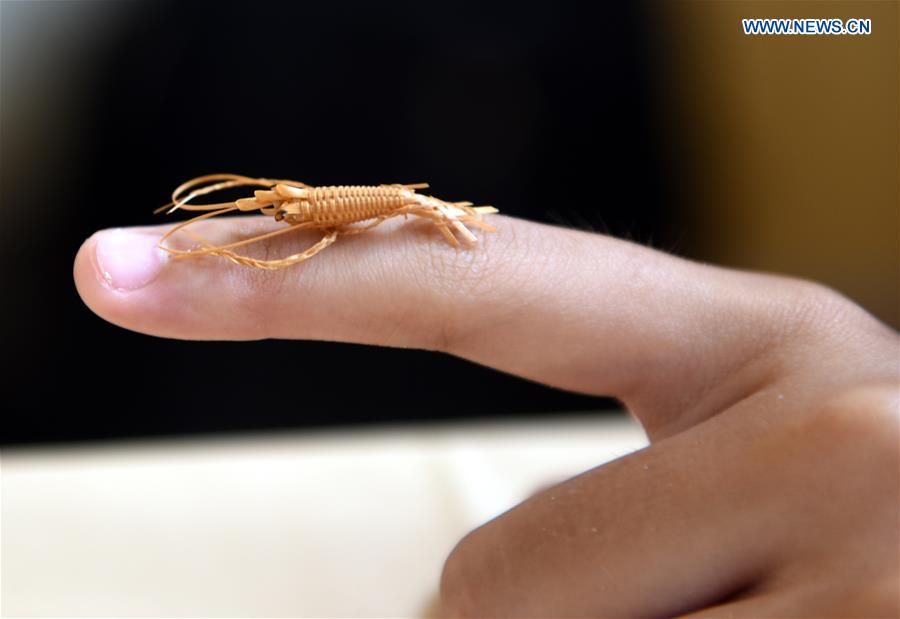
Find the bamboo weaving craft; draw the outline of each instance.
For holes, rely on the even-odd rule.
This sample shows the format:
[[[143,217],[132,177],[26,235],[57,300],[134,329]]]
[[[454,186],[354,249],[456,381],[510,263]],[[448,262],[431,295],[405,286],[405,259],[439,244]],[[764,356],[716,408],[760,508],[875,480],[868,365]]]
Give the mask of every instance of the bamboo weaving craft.
[[[237,264],[263,269],[279,269],[307,260],[335,242],[339,236],[363,233],[393,217],[413,215],[431,220],[453,246],[460,246],[456,234],[472,244],[478,240],[466,226],[468,224],[489,232],[497,231],[482,220],[482,215],[499,212],[491,206],[473,206],[471,202],[447,202],[415,191],[429,186],[425,183],[366,186],[337,186],[315,187],[296,181],[255,178],[232,174],[212,174],[191,179],[175,189],[170,202],[155,211],[171,213],[177,210],[209,211],[176,225],[162,236],[158,246],[176,258],[211,255],[225,258]],[[257,211],[285,223],[287,227],[232,243],[216,245],[187,229],[191,223],[234,211],[243,212]],[[323,238],[304,251],[283,258],[263,260],[237,254],[233,249],[297,230],[310,228],[322,230]],[[214,192],[241,186],[256,186],[266,188],[254,191],[254,196],[227,202],[208,204],[192,204],[194,199]],[[166,245],[165,241],[180,229],[201,245],[189,250],[179,250]]]

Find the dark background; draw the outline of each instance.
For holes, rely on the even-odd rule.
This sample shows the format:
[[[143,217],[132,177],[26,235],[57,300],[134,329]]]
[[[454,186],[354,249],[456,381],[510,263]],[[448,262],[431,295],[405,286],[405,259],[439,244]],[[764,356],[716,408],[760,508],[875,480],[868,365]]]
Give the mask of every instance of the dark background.
[[[556,391],[436,353],[313,342],[189,342],[164,340],[126,331],[97,318],[78,298],[70,270],[80,243],[99,228],[172,222],[151,214],[181,181],[215,171],[294,179],[317,185],[429,181],[436,195],[496,205],[504,214],[612,234],[702,261],[819,280],[850,297],[891,327],[900,327],[900,58],[900,4],[881,2],[721,2],[696,0],[668,3],[265,2],[67,1],[1,0],[0,7],[0,351],[0,403],[4,444],[486,417],[609,410],[616,402]],[[872,18],[871,37],[745,37],[741,18],[798,17]],[[305,378],[294,383],[271,380],[271,368]]]
[[[295,179],[318,185],[429,181],[436,195],[461,196],[497,206],[507,215],[606,232],[691,256],[681,237],[690,221],[663,155],[669,148],[659,125],[662,44],[641,4],[562,2],[541,4],[308,2],[284,3],[108,2],[2,2],[2,252],[5,286],[3,305],[3,443],[19,443],[221,431],[583,411],[611,408],[615,402],[565,393],[436,353],[303,341],[193,342],[166,340],[129,332],[98,319],[78,298],[72,279],[72,261],[81,242],[99,228],[165,222],[151,213],[182,180],[213,171]],[[281,376],[304,376],[295,383],[269,378],[275,366]],[[431,387],[434,375],[443,377],[439,394]]]

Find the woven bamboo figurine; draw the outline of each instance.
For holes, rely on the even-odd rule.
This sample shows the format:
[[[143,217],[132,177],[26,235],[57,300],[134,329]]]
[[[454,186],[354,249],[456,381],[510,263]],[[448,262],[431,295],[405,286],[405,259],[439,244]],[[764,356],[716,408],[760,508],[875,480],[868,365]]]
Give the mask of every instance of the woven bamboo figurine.
[[[363,233],[393,217],[413,215],[431,220],[453,246],[460,246],[456,234],[472,244],[478,240],[465,223],[489,232],[497,231],[481,219],[483,214],[498,213],[497,209],[489,206],[474,206],[469,202],[448,202],[415,192],[428,184],[399,184],[368,186],[339,186],[313,187],[297,181],[254,178],[231,174],[212,174],[191,179],[175,189],[170,202],[155,211],[171,213],[177,210],[209,211],[172,227],[159,241],[159,247],[178,258],[212,255],[222,257],[238,264],[269,270],[279,269],[307,260],[336,241],[339,236]],[[215,245],[185,228],[192,223],[234,211],[247,212],[258,211],[288,225],[284,228],[233,243]],[[323,231],[323,238],[304,251],[280,259],[262,260],[236,254],[232,249],[308,227]],[[254,191],[254,196],[227,202],[211,204],[191,204],[193,199],[213,192],[241,186],[257,186],[266,188]],[[165,240],[181,229],[202,246],[188,250],[179,250],[165,245]]]

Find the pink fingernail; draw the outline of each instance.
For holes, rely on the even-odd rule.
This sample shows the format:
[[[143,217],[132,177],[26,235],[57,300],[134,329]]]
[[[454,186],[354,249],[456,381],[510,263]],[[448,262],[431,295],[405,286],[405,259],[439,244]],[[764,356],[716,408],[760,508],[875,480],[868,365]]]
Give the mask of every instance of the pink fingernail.
[[[145,286],[155,279],[162,269],[166,261],[166,254],[157,247],[157,237],[121,229],[115,229],[98,233],[96,245],[96,258],[101,276],[110,288],[120,291],[132,291]]]

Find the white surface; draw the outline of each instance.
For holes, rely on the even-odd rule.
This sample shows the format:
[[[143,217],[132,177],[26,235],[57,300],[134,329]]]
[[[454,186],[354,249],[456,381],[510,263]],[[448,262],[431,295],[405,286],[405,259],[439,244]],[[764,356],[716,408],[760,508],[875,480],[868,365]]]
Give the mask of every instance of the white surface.
[[[465,532],[518,503],[540,486],[556,482],[647,444],[640,428],[624,415],[592,419],[555,417],[542,422],[507,422],[333,433],[284,433],[239,439],[157,441],[80,447],[4,450],[0,472],[0,546],[3,616],[93,616],[420,617],[435,595],[443,559]]]

